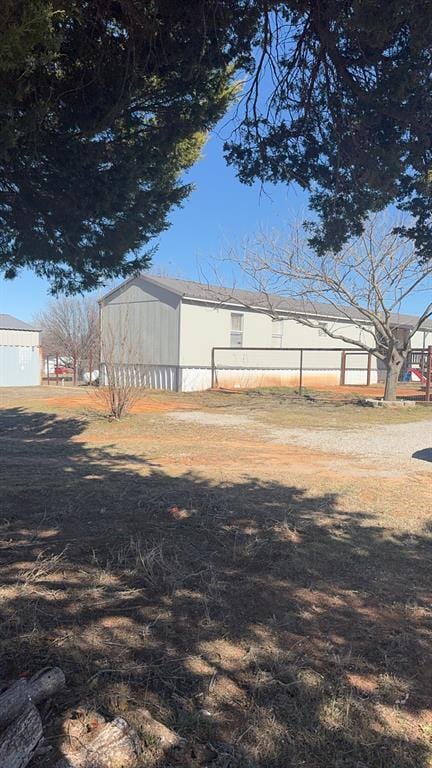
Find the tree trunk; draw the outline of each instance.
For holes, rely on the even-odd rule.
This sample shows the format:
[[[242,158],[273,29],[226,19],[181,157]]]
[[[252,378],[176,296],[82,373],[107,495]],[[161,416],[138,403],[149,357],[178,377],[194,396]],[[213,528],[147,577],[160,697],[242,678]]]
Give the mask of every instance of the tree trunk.
[[[386,368],[387,366],[384,397],[384,401],[393,401],[397,399],[397,387],[402,364],[404,359],[402,355],[393,353],[390,359],[386,360]]]
[[[37,747],[43,736],[42,723],[39,713],[33,704],[28,703],[18,717],[8,727],[0,736],[0,764],[1,768],[25,768],[32,758]]]

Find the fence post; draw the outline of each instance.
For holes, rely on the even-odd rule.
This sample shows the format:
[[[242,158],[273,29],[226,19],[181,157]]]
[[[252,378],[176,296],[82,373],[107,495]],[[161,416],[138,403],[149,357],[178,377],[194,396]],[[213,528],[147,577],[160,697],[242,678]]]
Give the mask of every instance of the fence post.
[[[427,355],[427,365],[426,384],[425,399],[427,403],[431,400],[432,378],[432,345],[429,345]]]
[[[57,352],[56,354],[56,368],[55,372],[56,380],[56,386],[58,386],[59,382],[59,375],[58,371],[59,367],[59,357]]]
[[[303,349],[301,349],[300,352],[300,362],[299,383],[299,394],[302,395],[303,383]]]
[[[211,388],[213,389],[215,386],[215,349],[216,348],[212,347],[211,356]]]
[[[368,355],[367,364],[367,381],[366,386],[370,386],[371,380],[371,375],[372,359],[372,355],[369,351]]]
[[[346,375],[346,351],[342,351],[341,356],[341,374],[340,385],[343,386],[345,385]]]
[[[46,358],[47,372],[47,384],[50,385],[50,378],[49,361],[49,354]]]

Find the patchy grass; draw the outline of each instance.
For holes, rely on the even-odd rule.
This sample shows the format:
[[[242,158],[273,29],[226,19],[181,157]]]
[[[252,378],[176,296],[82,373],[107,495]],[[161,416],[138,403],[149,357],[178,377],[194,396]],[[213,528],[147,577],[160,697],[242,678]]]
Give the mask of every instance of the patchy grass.
[[[418,403],[416,408],[380,410],[364,406],[362,402],[367,395],[359,393],[349,393],[339,397],[334,392],[305,390],[302,398],[293,390],[270,388],[234,393],[214,393],[217,403],[210,400],[212,393],[199,393],[204,407],[231,409],[243,413],[258,414],[263,421],[285,427],[304,427],[347,428],[371,425],[419,422],[432,418],[432,407]]]
[[[118,424],[109,424],[93,411],[86,392],[58,394],[40,390],[27,401],[24,393],[5,393],[0,414],[2,466],[0,684],[49,664],[59,664],[67,674],[68,690],[47,716],[47,732],[55,748],[60,739],[62,721],[70,707],[135,720],[141,706],[189,739],[192,746],[184,753],[182,765],[240,768],[426,768],[432,764],[431,660],[432,634],[430,547],[432,534],[430,476],[420,473],[395,479],[370,479],[330,470],[314,452],[260,442],[246,430],[226,430],[172,421],[168,413],[181,407],[235,413],[253,412],[265,422],[280,423],[285,411],[304,425],[337,419],[337,426],[348,428],[367,411],[354,406],[287,402],[278,395],[205,393],[185,396],[149,393],[146,409]],[[401,412],[368,412],[366,417],[392,424]],[[156,741],[148,737],[155,764],[164,765]]]

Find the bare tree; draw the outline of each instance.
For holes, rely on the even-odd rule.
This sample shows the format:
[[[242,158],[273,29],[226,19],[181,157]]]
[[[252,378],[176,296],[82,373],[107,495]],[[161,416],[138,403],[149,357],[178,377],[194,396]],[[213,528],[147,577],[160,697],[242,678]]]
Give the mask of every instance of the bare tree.
[[[59,354],[61,357],[71,359],[74,373],[74,384],[76,381],[78,368],[84,361],[88,362],[92,360],[96,362],[99,358],[99,310],[97,301],[91,297],[75,297],[71,296],[52,300],[45,311],[39,314],[37,319],[42,331],[42,344],[45,354]]]
[[[110,322],[104,324],[101,342],[101,359],[100,386],[95,391],[95,396],[102,405],[108,418],[118,420],[127,414],[138,399],[142,396],[143,388],[140,381],[139,367],[129,362],[137,357],[134,354],[134,344],[130,340],[130,334],[128,312],[115,329]]]
[[[384,400],[394,400],[400,372],[409,351],[412,337],[432,314],[432,261],[421,264],[412,242],[397,234],[399,222],[392,221],[382,213],[370,218],[366,224],[363,234],[349,242],[341,251],[320,256],[308,247],[305,234],[299,227],[294,228],[289,242],[280,235],[259,236],[255,243],[247,245],[241,255],[234,258],[259,292],[265,297],[265,311],[275,318],[279,318],[275,294],[303,300],[307,314],[292,313],[298,323],[326,332],[330,338],[354,345],[373,355],[384,364],[386,371]],[[412,324],[401,335],[397,319],[402,302],[409,296],[417,295],[420,303],[421,294],[426,296],[421,312]],[[309,316],[311,312],[319,313],[318,303],[324,302],[332,307],[337,315],[348,320],[347,330],[340,328],[340,323],[323,325]],[[365,333],[350,335],[349,330],[354,324]]]

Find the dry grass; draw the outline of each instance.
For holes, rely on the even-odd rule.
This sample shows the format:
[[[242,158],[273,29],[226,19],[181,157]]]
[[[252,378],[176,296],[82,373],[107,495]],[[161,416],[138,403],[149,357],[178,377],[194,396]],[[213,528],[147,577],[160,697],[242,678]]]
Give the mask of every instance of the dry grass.
[[[418,473],[408,496],[416,499],[417,513],[404,501],[411,478],[374,480],[332,474],[314,453],[261,444],[247,435],[174,422],[157,410],[159,394],[148,396],[156,408],[113,425],[66,402],[64,409],[43,391],[26,409],[20,394],[5,401],[0,417],[0,448],[3,454],[0,622],[1,684],[49,664],[60,664],[68,677],[68,691],[45,714],[50,741],[58,748],[64,719],[71,709],[128,717],[140,730],[139,709],[144,706],[191,741],[181,765],[220,768],[426,768],[432,764],[431,659],[432,628],[430,554],[431,537],[428,476]],[[241,413],[255,397],[205,394],[184,399],[192,407]],[[279,419],[285,406],[272,396],[257,396],[264,419]],[[148,745],[153,765],[171,765],[143,728],[141,736]],[[318,419],[314,404],[294,405],[297,418]],[[330,420],[344,410],[321,405]],[[178,395],[164,399],[178,410]]]
[[[283,427],[344,428],[348,429],[362,426],[419,422],[432,417],[432,406],[418,404],[416,408],[379,410],[361,405],[365,394],[347,394],[343,397],[336,397],[333,393],[313,391],[306,392],[304,397],[300,398],[282,390],[267,390],[263,389],[244,393],[227,395],[227,406],[241,413],[259,414],[263,421]]]

